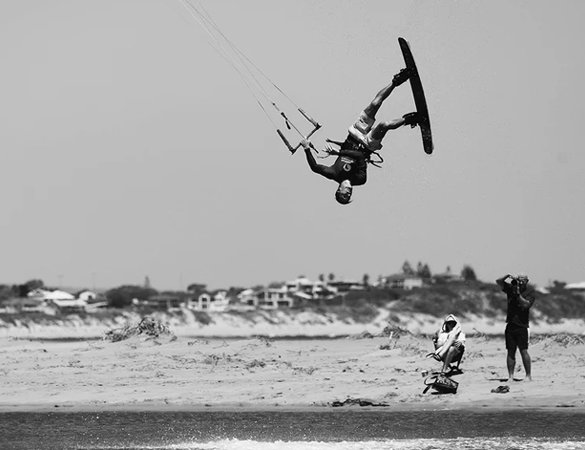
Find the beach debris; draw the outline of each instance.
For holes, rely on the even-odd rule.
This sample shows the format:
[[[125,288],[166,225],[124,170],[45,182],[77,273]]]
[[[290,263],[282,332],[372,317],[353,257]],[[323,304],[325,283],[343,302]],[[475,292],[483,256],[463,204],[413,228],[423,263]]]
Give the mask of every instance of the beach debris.
[[[150,316],[146,316],[137,325],[131,324],[125,325],[124,327],[112,329],[105,333],[104,339],[112,342],[116,342],[128,339],[132,337],[140,336],[144,336],[148,339],[155,339],[161,337],[168,337],[172,341],[176,339],[176,336],[170,330],[170,329],[159,320]]]
[[[245,365],[246,369],[250,370],[250,369],[258,367],[262,368],[266,366],[266,364],[264,361],[256,359],[253,360]]]
[[[265,345],[267,347],[271,347],[272,345],[272,341],[269,337],[265,336],[258,336],[257,338],[260,343]]]
[[[225,359],[225,354],[221,356],[214,354],[209,354],[204,358],[202,362],[205,364],[215,366],[221,361],[219,360]]]
[[[384,328],[380,334],[381,337],[398,338],[401,336],[410,335],[414,334],[408,330],[404,328],[394,324],[387,324]]]
[[[482,332],[476,328],[472,328],[474,340],[476,342],[486,342],[489,340],[489,336],[486,333]]]
[[[561,333],[557,334],[545,335],[535,338],[535,342],[542,343],[545,348],[550,345],[555,344],[562,345],[560,346],[565,347],[577,345],[581,345],[585,344],[585,339],[583,336],[574,334],[566,333]]]
[[[318,368],[314,367],[310,366],[312,367],[293,367],[293,375],[303,374],[312,375],[315,371],[319,370]]]
[[[491,393],[508,393],[510,390],[509,386],[505,385],[501,385],[491,390]]]
[[[379,350],[390,350],[395,349],[397,345],[399,340],[402,336],[413,336],[413,333],[399,326],[392,324],[388,324],[382,331],[378,336],[383,337],[388,337],[388,342],[379,346]]]
[[[350,336],[351,339],[370,339],[374,338],[374,335],[368,331],[366,331],[368,330],[364,331],[355,335]]]
[[[353,406],[358,406],[362,407],[366,406],[383,407],[389,406],[389,404],[381,402],[376,402],[372,400],[367,399],[355,398],[348,397],[346,400],[342,401],[337,400],[330,403],[330,406],[334,407]]]

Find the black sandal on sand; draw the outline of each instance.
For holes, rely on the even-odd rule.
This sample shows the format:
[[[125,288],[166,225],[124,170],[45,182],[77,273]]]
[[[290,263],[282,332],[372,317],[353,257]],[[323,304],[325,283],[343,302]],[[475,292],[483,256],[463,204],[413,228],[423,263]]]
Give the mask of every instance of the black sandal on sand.
[[[509,386],[505,385],[500,385],[502,386],[498,386],[498,387],[491,390],[492,393],[507,393],[510,391]]]

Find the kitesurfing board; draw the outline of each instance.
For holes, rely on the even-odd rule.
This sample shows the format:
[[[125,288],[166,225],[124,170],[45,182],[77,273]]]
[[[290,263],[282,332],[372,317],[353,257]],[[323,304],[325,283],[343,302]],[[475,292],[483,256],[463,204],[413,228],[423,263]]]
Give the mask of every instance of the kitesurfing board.
[[[430,121],[425,95],[418,71],[408,42],[402,38],[398,38],[399,43],[406,66],[410,73],[409,79],[417,112],[419,116],[419,126],[422,138],[424,151],[428,154],[432,154],[433,150],[433,144]]]

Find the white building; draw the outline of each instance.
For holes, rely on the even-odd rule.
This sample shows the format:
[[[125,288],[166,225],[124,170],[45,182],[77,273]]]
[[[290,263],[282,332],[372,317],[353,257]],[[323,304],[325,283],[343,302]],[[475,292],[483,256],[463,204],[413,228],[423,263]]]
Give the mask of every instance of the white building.
[[[229,299],[227,296],[227,291],[221,290],[211,293],[206,292],[199,295],[196,299],[192,299],[190,306],[193,310],[216,312],[226,311],[229,306]]]
[[[423,279],[416,275],[398,274],[394,274],[384,278],[384,282],[388,287],[396,289],[413,290],[411,289],[423,287]]]
[[[270,288],[265,288],[257,292],[256,294],[258,301],[257,306],[264,309],[276,309],[282,307],[292,307],[294,304],[294,299],[289,293],[285,285],[278,288],[274,287]]]
[[[27,297],[31,298],[38,299],[45,301],[62,300],[75,300],[75,296],[67,292],[58,289],[52,290],[40,288],[32,290],[28,293]]]
[[[33,290],[27,294],[28,298],[42,301],[46,305],[51,306],[62,312],[70,313],[71,312],[78,312],[85,311],[88,303],[82,299],[78,299],[73,295],[65,291],[56,289],[54,290],[50,290],[39,288]]]
[[[574,283],[570,283],[565,285],[565,289],[576,291],[585,292],[585,282],[576,282]]]
[[[90,301],[95,300],[99,297],[97,293],[87,289],[81,291],[76,293],[76,297],[81,300],[88,302],[92,302]]]

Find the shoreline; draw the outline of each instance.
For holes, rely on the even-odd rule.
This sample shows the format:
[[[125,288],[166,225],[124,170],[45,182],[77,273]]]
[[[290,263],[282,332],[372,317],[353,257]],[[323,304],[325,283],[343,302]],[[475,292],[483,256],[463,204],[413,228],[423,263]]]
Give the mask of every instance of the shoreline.
[[[163,404],[141,405],[110,405],[103,407],[90,407],[86,405],[61,405],[57,406],[44,404],[10,405],[0,403],[0,413],[62,414],[75,413],[85,414],[146,413],[256,413],[265,412],[288,413],[393,413],[444,412],[467,412],[475,414],[509,412],[542,412],[560,414],[585,414],[585,407],[547,406],[473,406],[469,404],[464,404],[452,407],[440,407],[434,408],[426,407],[416,404],[409,406],[366,406],[334,407],[327,405],[245,406],[222,404],[206,406],[198,405],[184,405],[180,406]]]

